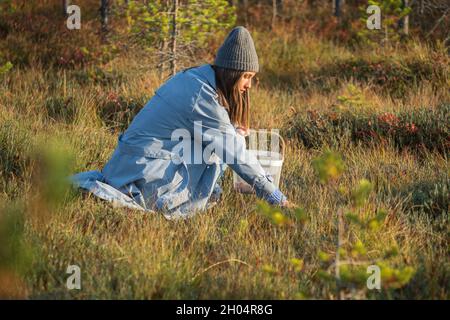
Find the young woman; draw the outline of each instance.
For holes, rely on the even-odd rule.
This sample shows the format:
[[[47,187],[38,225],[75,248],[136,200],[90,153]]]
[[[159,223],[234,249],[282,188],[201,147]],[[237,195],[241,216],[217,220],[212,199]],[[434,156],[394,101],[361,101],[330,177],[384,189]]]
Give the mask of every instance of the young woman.
[[[92,171],[80,173],[71,177],[75,185],[91,192],[101,198],[123,206],[149,211],[160,211],[169,219],[189,216],[200,210],[206,209],[219,198],[221,191],[218,181],[228,166],[254,188],[256,195],[272,204],[288,206],[286,198],[276,187],[260,165],[246,152],[244,136],[249,129],[249,91],[252,79],[259,70],[258,59],[252,37],[245,27],[236,27],[229,34],[219,49],[213,65],[206,64],[181,71],[172,77],[157,90],[152,98],[136,116],[126,131],[119,136],[117,147],[112,156],[101,171]]]

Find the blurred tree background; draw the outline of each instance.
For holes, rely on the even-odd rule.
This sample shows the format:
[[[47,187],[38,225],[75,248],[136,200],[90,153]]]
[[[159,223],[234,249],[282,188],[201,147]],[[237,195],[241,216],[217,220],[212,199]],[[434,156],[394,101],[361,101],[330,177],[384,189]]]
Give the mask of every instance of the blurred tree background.
[[[62,67],[73,67],[110,59],[117,53],[132,50],[144,50],[154,56],[154,65],[148,68],[158,67],[161,76],[172,75],[181,68],[191,65],[200,57],[212,59],[223,35],[235,25],[244,25],[250,29],[268,32],[275,36],[285,33],[298,34],[313,34],[318,37],[354,47],[370,45],[375,46],[401,45],[413,38],[432,43],[441,43],[448,48],[450,44],[450,3],[445,0],[284,0],[164,0],[150,1],[128,0],[31,1],[21,0],[0,0],[0,38],[2,42],[0,58],[0,72],[6,72],[13,65],[29,65],[35,62]],[[67,9],[73,3],[81,8],[82,29],[73,33],[65,27]],[[382,26],[380,30],[368,30],[365,25],[368,14],[364,11],[370,5],[378,5],[381,10]],[[28,41],[33,44],[33,48],[26,47]]]

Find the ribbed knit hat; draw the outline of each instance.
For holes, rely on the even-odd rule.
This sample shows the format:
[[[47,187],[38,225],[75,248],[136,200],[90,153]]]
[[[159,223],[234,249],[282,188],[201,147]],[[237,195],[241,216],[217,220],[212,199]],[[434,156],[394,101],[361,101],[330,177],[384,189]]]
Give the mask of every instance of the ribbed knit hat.
[[[214,63],[215,66],[226,68],[243,71],[259,72],[259,68],[258,57],[255,48],[253,40],[248,30],[244,27],[238,26],[231,31],[218,51]]]

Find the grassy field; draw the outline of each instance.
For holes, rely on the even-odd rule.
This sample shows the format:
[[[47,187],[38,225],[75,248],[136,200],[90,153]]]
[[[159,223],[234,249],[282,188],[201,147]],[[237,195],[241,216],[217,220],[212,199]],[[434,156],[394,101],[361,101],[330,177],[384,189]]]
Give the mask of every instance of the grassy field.
[[[187,221],[167,221],[160,215],[119,208],[76,190],[65,191],[62,176],[102,168],[114,149],[119,134],[162,82],[154,71],[145,67],[152,58],[127,52],[93,68],[63,69],[48,67],[37,62],[25,67],[18,67],[0,76],[0,201],[1,205],[0,244],[0,296],[39,299],[129,298],[134,299],[335,299],[344,297],[378,299],[448,299],[450,292],[449,230],[449,124],[450,104],[449,57],[443,48],[426,46],[414,41],[399,48],[351,49],[308,35],[280,35],[269,39],[255,31],[254,37],[263,68],[259,76],[259,84],[252,89],[252,128],[279,128],[288,142],[280,189],[303,210],[277,210],[258,205],[256,197],[233,192],[231,171],[226,173],[221,204]],[[346,168],[330,183],[321,183],[314,165],[330,149],[342,160],[331,161],[331,167],[342,161]],[[367,261],[382,261],[382,290],[367,290],[358,265],[366,267]],[[81,290],[67,290],[67,265],[78,265],[81,270]],[[362,178],[371,182],[371,188],[360,205],[354,206],[355,193]],[[336,282],[334,261],[338,250],[340,258],[354,261],[355,269],[342,266],[340,280]],[[359,227],[342,213],[350,212],[368,221],[379,221],[376,227]],[[337,249],[338,230],[344,243]],[[200,58],[198,64],[209,61]]]

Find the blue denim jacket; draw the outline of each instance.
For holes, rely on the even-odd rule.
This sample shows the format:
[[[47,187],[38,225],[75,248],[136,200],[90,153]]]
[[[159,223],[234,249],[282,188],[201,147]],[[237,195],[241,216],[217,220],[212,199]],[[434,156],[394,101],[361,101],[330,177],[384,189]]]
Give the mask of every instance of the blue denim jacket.
[[[204,65],[179,72],[164,83],[150,100],[135,117],[126,131],[119,136],[117,147],[103,169],[76,174],[70,178],[75,185],[91,192],[100,198],[111,201],[115,204],[148,211],[161,211],[166,218],[188,217],[197,211],[206,209],[211,195],[222,192],[217,183],[228,165],[233,170],[255,189],[257,195],[273,204],[280,203],[287,199],[275,186],[257,161],[250,162],[251,157],[245,147],[245,140],[235,130],[224,107],[219,104],[216,89],[214,69],[208,63]],[[201,157],[207,150],[211,151],[211,157]],[[180,148],[182,138],[184,146],[190,148]]]

